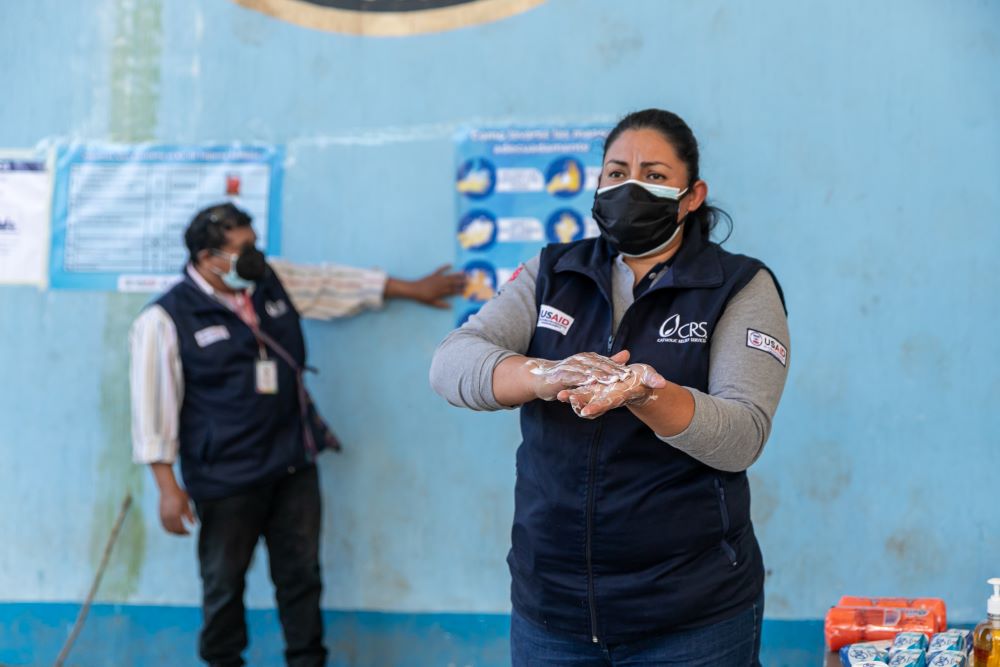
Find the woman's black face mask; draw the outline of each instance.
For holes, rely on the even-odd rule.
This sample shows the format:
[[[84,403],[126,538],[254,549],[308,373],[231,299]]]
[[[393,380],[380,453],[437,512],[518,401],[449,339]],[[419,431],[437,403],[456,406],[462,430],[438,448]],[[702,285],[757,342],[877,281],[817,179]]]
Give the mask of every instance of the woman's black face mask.
[[[603,235],[616,251],[627,256],[637,257],[656,252],[666,247],[674,239],[680,228],[679,213],[679,202],[689,189],[680,190],[670,187],[629,180],[619,184],[598,189],[592,211],[593,216]]]

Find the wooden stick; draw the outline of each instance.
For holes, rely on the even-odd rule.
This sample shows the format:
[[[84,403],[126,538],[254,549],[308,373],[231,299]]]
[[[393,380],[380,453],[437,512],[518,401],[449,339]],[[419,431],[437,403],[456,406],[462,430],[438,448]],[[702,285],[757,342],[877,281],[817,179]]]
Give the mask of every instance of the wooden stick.
[[[92,603],[100,584],[104,572],[108,564],[113,546],[116,541],[132,502],[132,494],[126,494],[117,517],[105,546],[103,554],[92,583],[91,587],[82,607],[79,612],[70,634],[55,661],[54,667],[62,667],[74,643],[82,629]]]

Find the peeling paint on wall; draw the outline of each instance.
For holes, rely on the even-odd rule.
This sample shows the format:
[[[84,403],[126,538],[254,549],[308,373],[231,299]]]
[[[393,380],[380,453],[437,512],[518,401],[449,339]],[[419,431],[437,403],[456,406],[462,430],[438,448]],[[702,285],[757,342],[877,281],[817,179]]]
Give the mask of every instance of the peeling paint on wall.
[[[116,0],[115,32],[111,52],[111,94],[109,132],[113,141],[130,142],[148,141],[155,137],[160,87],[160,66],[162,33],[161,0]]]
[[[128,330],[134,318],[148,299],[146,295],[109,294],[106,299],[100,390],[100,417],[103,430],[103,440],[95,482],[98,490],[91,528],[90,556],[92,565],[96,566],[122,498],[130,492],[136,500],[141,499],[145,471],[131,462],[128,360]],[[116,0],[115,32],[111,47],[111,96],[109,127],[111,141],[133,143],[152,140],[156,134],[160,79],[160,64],[162,33],[161,6],[159,0]],[[127,517],[104,578],[100,594],[101,599],[125,600],[136,590],[145,555],[146,539],[143,509],[138,503]]]
[[[142,488],[146,472],[143,467],[132,464],[130,437],[130,405],[128,367],[128,330],[132,321],[147,299],[146,295],[108,295],[104,329],[100,392],[100,417],[103,430],[103,441],[95,479],[98,491],[91,528],[90,561],[96,568],[106,540],[123,497],[130,492],[135,500],[142,499]],[[113,551],[100,591],[100,599],[125,601],[135,591],[145,556],[146,540],[144,510],[138,502],[128,515]]]

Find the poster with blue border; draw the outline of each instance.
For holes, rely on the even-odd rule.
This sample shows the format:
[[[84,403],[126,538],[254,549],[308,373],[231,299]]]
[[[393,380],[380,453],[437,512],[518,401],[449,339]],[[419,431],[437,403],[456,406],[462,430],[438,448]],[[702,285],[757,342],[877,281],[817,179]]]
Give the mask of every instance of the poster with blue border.
[[[548,243],[564,243],[599,235],[599,231],[591,215],[594,193],[601,172],[603,144],[610,128],[594,126],[518,127],[465,129],[456,138],[456,218],[457,266],[467,275],[467,288],[462,298],[455,300],[456,324],[460,326],[500,289],[515,273],[520,265],[535,255]]]
[[[177,280],[188,257],[182,234],[196,212],[209,205],[230,201],[251,214],[260,247],[273,256],[280,254],[280,213],[283,149],[268,145],[128,145],[87,143],[62,146],[57,150],[52,205],[50,280],[51,288],[151,292],[160,291]]]

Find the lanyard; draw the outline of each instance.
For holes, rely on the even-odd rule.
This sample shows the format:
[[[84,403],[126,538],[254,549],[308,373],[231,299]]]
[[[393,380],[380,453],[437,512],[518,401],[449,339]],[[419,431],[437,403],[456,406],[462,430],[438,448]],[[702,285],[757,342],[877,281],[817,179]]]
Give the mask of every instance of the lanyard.
[[[317,416],[316,422],[324,436],[327,445],[336,451],[342,449],[339,442],[315,411],[311,397],[305,386],[304,377],[304,371],[309,370],[315,372],[315,369],[301,366],[288,351],[282,347],[279,343],[262,330],[257,330],[255,334],[260,342],[271,350],[294,370],[296,377],[300,409],[300,417],[302,421],[305,444],[311,461],[316,458],[317,448],[309,420],[310,408]]]
[[[301,366],[290,353],[274,339],[260,328],[258,317],[251,300],[245,292],[241,292],[236,296],[237,313],[240,317],[250,328],[258,343],[261,359],[267,360],[267,348],[283,360],[295,373],[304,440],[310,460],[314,460],[318,450],[309,419],[309,413],[313,403],[304,383],[304,371],[309,370],[316,370]],[[322,429],[327,440],[327,444],[336,449],[340,448],[339,443],[328,429]]]
[[[262,359],[267,359],[267,348],[285,362],[295,372],[303,434],[307,453],[310,461],[314,460],[318,451],[310,421],[312,421],[323,436],[327,447],[339,452],[342,448],[338,439],[321,418],[305,386],[304,371],[318,372],[314,368],[300,365],[289,352],[259,326],[259,319],[251,300],[245,291],[238,293],[228,301],[229,310],[250,328],[258,343]],[[228,305],[217,296],[213,297],[197,289],[223,307]],[[309,420],[311,411],[313,419]]]
[[[265,344],[260,335],[259,319],[253,305],[252,301],[245,291],[240,291],[233,297],[234,311],[246,325],[250,328],[256,339],[258,344],[260,359],[266,361],[268,357]]]

